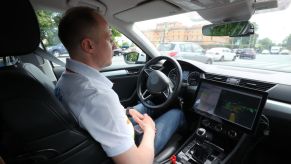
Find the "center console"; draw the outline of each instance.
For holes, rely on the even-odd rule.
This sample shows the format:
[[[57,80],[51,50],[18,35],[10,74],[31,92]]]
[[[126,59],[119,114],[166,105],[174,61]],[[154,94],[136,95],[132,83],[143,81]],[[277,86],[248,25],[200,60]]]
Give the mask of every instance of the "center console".
[[[210,141],[209,140],[212,136],[209,135],[207,131],[203,128],[198,128],[195,133],[194,137],[191,140],[191,141],[186,144],[183,148],[177,155],[177,159],[178,163],[186,163],[184,164],[191,163],[210,163],[208,164],[215,163],[220,163],[220,162],[225,156],[225,151],[222,147],[218,146]]]
[[[194,98],[192,110],[199,115],[199,119],[197,127],[193,133],[183,145],[175,154],[172,158],[173,162],[187,164],[191,163],[206,164],[227,163],[226,161],[236,154],[234,153],[239,149],[245,146],[243,141],[244,141],[245,136],[254,134],[257,128],[258,121],[267,99],[267,93],[261,91],[249,89],[224,83],[207,80],[201,80],[196,92],[196,94]]]

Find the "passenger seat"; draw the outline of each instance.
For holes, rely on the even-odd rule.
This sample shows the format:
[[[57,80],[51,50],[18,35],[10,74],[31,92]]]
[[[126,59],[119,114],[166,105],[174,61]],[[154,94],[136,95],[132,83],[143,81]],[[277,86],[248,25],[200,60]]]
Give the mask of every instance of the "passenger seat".
[[[0,58],[6,59],[12,58],[12,61],[0,68],[0,129],[0,152],[1,156],[7,163],[12,164],[28,163],[31,164],[77,164],[84,163],[88,164],[105,163],[112,163],[111,159],[107,157],[100,144],[91,137],[90,134],[82,129],[72,115],[58,100],[52,93],[54,86],[46,76],[45,74],[32,64],[18,62],[14,56],[22,56],[33,53],[38,47],[40,40],[40,32],[36,16],[32,6],[29,0],[22,0],[18,1],[7,1],[4,7],[8,10],[0,10],[0,20],[6,24],[0,27],[1,34],[0,41]],[[7,11],[18,11],[12,12],[7,13]]]
[[[55,85],[47,75],[42,72],[39,68],[34,65],[30,63],[23,63],[22,66],[23,69],[32,77],[38,81],[44,86],[52,93],[54,93]]]

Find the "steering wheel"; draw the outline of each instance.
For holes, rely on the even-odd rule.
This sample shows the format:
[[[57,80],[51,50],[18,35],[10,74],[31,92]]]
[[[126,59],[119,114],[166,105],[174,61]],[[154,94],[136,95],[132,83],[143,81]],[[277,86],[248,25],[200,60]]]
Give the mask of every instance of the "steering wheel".
[[[182,70],[180,65],[176,60],[171,57],[165,56],[158,56],[148,61],[142,69],[138,78],[137,85],[137,94],[142,104],[147,107],[152,109],[163,108],[167,107],[177,96],[181,88],[182,82]],[[172,81],[171,81],[169,77],[162,72],[160,68],[160,70],[153,69],[151,66],[161,61],[161,60],[165,60],[173,64],[176,70],[177,74],[174,85]],[[166,99],[161,103],[156,105],[156,104],[151,103],[151,99],[155,98],[157,96],[162,96]]]

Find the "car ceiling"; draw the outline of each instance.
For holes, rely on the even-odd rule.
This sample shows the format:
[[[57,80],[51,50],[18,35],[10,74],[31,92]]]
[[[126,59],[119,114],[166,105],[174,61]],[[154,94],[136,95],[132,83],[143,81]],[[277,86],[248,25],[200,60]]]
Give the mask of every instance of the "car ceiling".
[[[53,10],[58,11],[64,11],[71,7],[76,6],[88,6],[101,9],[103,14],[107,17],[113,17],[117,18],[122,21],[127,22],[133,22],[146,20],[151,19],[183,13],[192,11],[196,11],[205,19],[213,23],[218,22],[234,21],[243,20],[248,20],[252,15],[255,11],[260,12],[264,12],[273,11],[275,7],[278,11],[279,10],[283,9],[290,4],[290,0],[177,0],[108,0],[41,0],[30,0],[35,8],[44,8]]]
[[[212,22],[236,21],[239,20],[248,20],[255,11],[255,6],[259,6],[261,8],[269,8],[276,7],[278,1],[271,1],[274,3],[267,3],[263,0],[257,3],[253,2],[256,0],[178,0],[180,1],[172,0],[48,0],[31,0],[34,7],[38,9],[43,8],[49,9],[57,11],[64,11],[71,7],[76,6],[89,6],[95,8],[99,8],[103,14],[107,17],[113,17],[125,22],[129,22],[129,23],[151,19],[183,13],[193,11],[197,11],[204,18]],[[280,0],[280,2],[286,1],[288,0]],[[285,4],[283,3],[278,3],[281,4]]]

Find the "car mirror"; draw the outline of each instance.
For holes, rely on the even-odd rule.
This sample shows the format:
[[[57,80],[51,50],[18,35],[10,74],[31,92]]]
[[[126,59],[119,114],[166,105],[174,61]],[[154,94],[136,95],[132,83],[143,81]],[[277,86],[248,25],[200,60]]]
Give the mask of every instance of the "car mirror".
[[[142,64],[146,62],[146,55],[142,53],[137,53],[139,52],[131,51],[133,52],[129,52],[122,54],[124,55],[124,59],[127,64]]]
[[[203,26],[202,31],[203,35],[208,36],[226,36],[233,37],[244,36],[248,36],[254,34],[254,25],[248,21],[243,21],[239,22],[232,22],[219,24],[215,24],[207,25]]]

